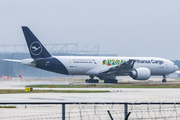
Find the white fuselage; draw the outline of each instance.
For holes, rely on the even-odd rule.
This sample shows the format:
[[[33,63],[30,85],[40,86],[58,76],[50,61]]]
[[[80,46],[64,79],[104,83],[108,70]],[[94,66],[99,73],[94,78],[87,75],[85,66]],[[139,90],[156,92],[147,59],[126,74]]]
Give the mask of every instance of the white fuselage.
[[[91,57],[73,56],[53,56],[55,57],[60,61],[63,63],[63,64],[67,69],[69,73],[69,75],[91,75],[96,74],[96,71],[103,69],[107,69],[116,65],[121,64],[124,62],[129,60],[130,59],[135,59],[136,61],[134,65],[134,68],[144,67],[149,69],[151,71],[151,75],[164,75],[169,74],[174,72],[179,68],[171,61],[166,59],[154,57],[94,57],[96,56]],[[102,63],[105,59],[106,63]],[[115,62],[117,61],[121,62],[119,63]],[[124,74],[119,74],[122,75]]]

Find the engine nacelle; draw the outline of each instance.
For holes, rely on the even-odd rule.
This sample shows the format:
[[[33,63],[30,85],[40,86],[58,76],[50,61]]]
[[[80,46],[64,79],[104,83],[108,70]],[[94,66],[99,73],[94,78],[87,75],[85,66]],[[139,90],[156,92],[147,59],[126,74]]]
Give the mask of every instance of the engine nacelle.
[[[130,75],[133,79],[138,80],[148,80],[150,78],[151,74],[150,70],[147,68],[138,68],[136,69],[132,71],[131,71]]]

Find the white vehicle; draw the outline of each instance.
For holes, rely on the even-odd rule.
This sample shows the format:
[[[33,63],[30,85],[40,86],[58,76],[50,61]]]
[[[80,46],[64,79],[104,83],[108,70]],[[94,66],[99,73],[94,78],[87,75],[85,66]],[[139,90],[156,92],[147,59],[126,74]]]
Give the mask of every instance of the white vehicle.
[[[116,76],[129,76],[133,78],[135,80],[147,80],[152,76],[163,76],[163,78],[162,82],[166,82],[166,75],[174,72],[179,68],[171,61],[166,59],[155,57],[101,57],[93,56],[89,57],[85,56],[84,57],[80,56],[54,56],[50,54],[36,37],[30,30],[28,27],[24,26],[22,28],[29,50],[30,54],[32,58],[20,60],[3,59],[5,60],[17,62],[21,62],[23,64],[41,69],[58,73],[68,75],[86,75],[91,77],[85,81],[88,83],[97,83],[100,81],[96,79],[94,79],[94,77],[98,77],[100,79],[104,80],[105,83],[117,83]]]

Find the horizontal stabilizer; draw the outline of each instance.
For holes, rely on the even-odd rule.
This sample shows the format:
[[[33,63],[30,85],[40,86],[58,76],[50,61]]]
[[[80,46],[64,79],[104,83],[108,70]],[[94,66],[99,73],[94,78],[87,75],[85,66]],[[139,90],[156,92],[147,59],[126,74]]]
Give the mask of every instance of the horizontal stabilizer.
[[[18,60],[10,59],[4,59],[2,60],[9,61],[18,62],[22,62],[22,60]]]

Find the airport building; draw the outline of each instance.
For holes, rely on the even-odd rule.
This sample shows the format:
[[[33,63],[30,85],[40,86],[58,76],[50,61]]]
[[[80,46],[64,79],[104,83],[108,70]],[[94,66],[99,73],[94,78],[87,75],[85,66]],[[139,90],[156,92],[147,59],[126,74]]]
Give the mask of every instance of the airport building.
[[[29,58],[31,58],[27,47],[26,45],[0,45],[0,76],[2,77],[4,76],[17,77],[20,75],[23,77],[58,77],[63,76],[63,75],[47,71],[35,68],[28,66],[20,64],[22,63],[6,61],[2,60],[4,59],[14,59],[19,60]],[[105,51],[101,51],[99,50],[99,46],[98,44],[94,45],[87,44],[87,45],[80,46],[80,45],[76,43],[71,43],[73,44],[46,44],[44,45],[46,48],[52,55],[57,56],[117,56],[117,54],[109,54]]]

